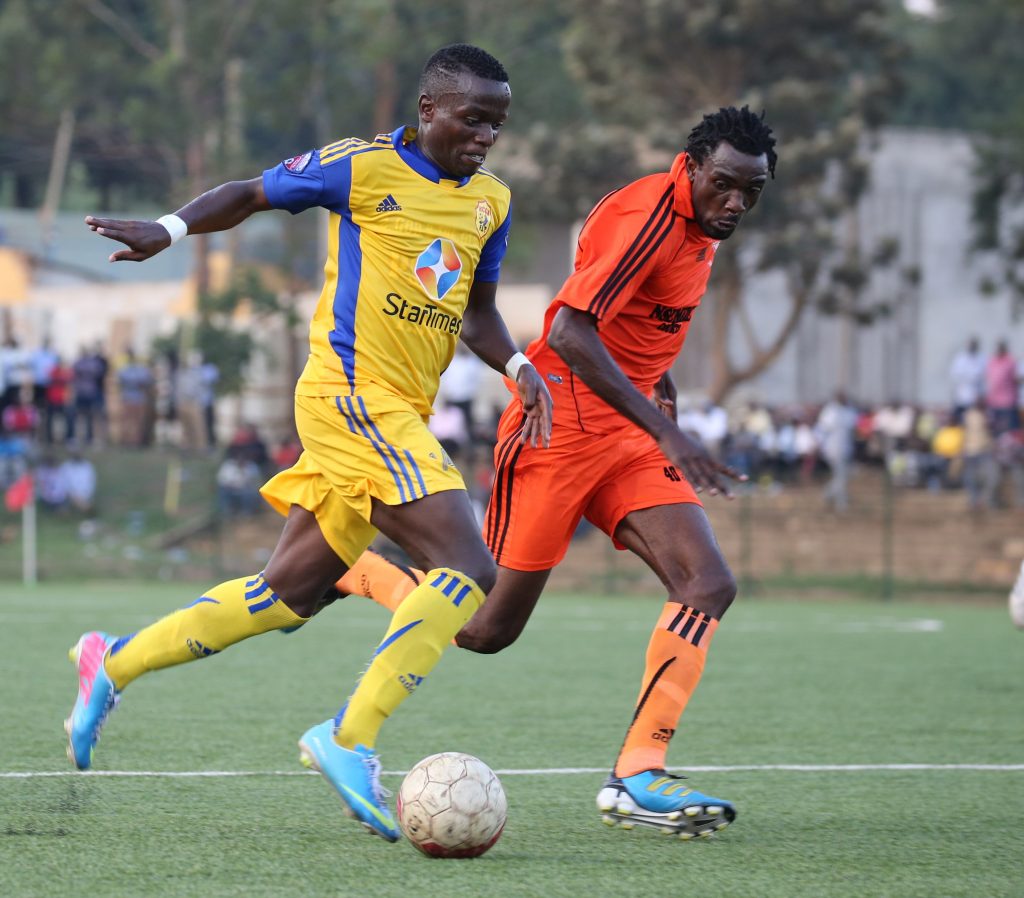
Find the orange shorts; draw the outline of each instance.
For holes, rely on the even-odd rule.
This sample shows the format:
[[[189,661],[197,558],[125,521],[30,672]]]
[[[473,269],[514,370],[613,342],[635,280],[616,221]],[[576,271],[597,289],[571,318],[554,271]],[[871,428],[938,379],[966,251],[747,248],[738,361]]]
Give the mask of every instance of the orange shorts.
[[[495,454],[495,478],[484,524],[484,537],[498,564],[512,569],[526,571],[551,569],[561,561],[582,517],[612,537],[617,549],[626,548],[613,538],[617,525],[632,511],[669,504],[686,503],[701,504],[691,484],[667,460],[649,434],[628,423],[622,430],[606,434],[591,434],[555,425],[549,448],[535,448],[518,442],[524,416],[517,399],[505,409],[499,424]]]

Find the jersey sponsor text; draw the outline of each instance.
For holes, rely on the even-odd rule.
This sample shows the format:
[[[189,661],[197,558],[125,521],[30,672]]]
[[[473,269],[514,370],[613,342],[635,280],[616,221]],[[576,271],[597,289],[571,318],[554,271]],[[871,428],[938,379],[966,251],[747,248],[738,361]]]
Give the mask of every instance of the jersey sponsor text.
[[[382,310],[384,314],[401,320],[446,332],[453,335],[458,335],[461,331],[462,318],[440,310],[438,306],[430,304],[420,305],[408,301],[396,293],[389,293],[385,298],[386,305]]]

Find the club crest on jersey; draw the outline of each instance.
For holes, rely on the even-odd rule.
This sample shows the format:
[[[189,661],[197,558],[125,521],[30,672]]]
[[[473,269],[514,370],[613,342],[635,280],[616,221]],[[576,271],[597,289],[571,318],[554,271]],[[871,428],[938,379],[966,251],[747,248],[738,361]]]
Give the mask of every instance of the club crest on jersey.
[[[303,154],[291,157],[283,161],[284,167],[291,172],[296,173],[301,173],[306,168],[312,157],[314,151],[310,150]]]
[[[478,231],[481,235],[486,234],[491,224],[493,217],[493,211],[487,200],[481,200],[476,204],[475,216],[476,226]]]
[[[462,271],[462,263],[454,244],[449,238],[437,238],[419,255],[415,267],[415,274],[428,297],[439,302],[456,284]]]

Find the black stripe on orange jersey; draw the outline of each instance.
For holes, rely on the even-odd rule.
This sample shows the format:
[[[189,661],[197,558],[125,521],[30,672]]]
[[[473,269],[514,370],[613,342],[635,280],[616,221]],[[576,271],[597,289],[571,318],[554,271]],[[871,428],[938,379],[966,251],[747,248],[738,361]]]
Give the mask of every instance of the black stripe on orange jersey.
[[[649,258],[650,252],[645,253],[651,241],[665,227],[666,217],[670,223],[674,193],[674,186],[670,185],[663,194],[637,236],[625,252],[613,271],[590,304],[587,309],[597,317],[601,316],[625,284],[640,269],[635,262],[644,255],[642,262]],[[655,245],[655,249],[667,234],[665,230]]]
[[[575,376],[570,368],[569,374],[570,390],[576,410],[577,423],[581,432],[587,432],[586,428],[582,419],[579,402],[577,402],[575,384]]]
[[[598,318],[605,313],[628,283],[634,278],[660,246],[671,231],[674,223],[674,213],[670,205],[665,207],[655,228],[647,237],[640,249],[642,256],[635,257],[630,267],[621,273],[617,284],[612,287],[611,278],[602,289],[601,293],[606,293],[595,312]]]

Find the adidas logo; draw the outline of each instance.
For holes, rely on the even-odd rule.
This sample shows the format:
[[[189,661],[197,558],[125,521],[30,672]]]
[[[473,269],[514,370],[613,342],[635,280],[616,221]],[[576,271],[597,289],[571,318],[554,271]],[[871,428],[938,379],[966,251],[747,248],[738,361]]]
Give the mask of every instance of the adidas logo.
[[[414,692],[418,686],[422,683],[425,678],[414,673],[409,673],[406,675],[399,675],[398,679],[402,686],[410,693]]]
[[[390,193],[376,206],[376,212],[390,212],[401,211],[402,207],[394,198]]]

